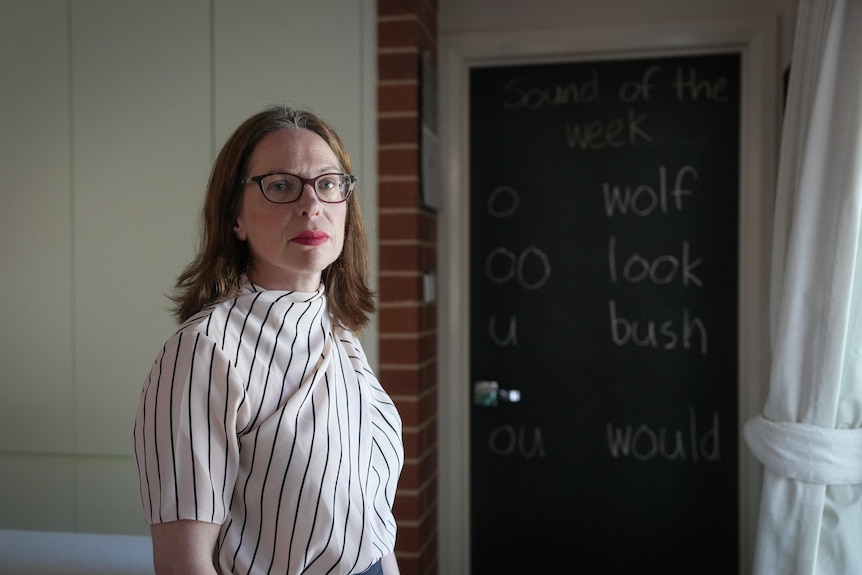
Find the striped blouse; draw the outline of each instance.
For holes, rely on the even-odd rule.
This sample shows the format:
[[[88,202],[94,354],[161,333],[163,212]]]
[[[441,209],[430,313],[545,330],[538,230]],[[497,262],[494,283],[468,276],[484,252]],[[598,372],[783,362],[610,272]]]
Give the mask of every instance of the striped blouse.
[[[218,567],[221,574],[347,574],[360,572],[394,549],[396,530],[392,507],[403,458],[400,418],[391,400],[372,373],[358,339],[349,331],[332,325],[322,285],[318,292],[263,291],[248,283],[238,294],[205,310],[188,320],[165,344],[143,386],[132,436],[147,524],[189,519],[221,524],[217,545]]]

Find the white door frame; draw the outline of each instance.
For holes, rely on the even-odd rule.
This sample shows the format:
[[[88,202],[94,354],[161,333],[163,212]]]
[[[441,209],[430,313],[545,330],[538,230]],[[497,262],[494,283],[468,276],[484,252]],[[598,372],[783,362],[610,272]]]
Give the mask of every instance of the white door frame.
[[[742,56],[740,180],[739,365],[740,573],[750,573],[756,532],[762,469],[744,444],[741,426],[760,411],[766,396],[769,368],[769,273],[773,202],[777,163],[780,108],[777,18],[749,18],[630,26],[443,35],[439,38],[440,120],[442,203],[439,219],[439,298],[438,302],[439,398],[439,572],[449,575],[470,575],[469,411],[469,215],[468,70],[476,65],[589,60],[736,52]]]

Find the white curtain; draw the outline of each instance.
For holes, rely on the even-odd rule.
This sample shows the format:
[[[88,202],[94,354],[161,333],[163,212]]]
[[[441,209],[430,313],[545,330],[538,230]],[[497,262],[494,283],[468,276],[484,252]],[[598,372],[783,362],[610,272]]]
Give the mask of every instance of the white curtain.
[[[862,249],[862,79],[862,0],[799,0],[777,188],[772,290],[772,364],[768,397],[761,415],[747,422],[744,436],[751,450],[765,467],[753,573],[760,574],[862,574]]]

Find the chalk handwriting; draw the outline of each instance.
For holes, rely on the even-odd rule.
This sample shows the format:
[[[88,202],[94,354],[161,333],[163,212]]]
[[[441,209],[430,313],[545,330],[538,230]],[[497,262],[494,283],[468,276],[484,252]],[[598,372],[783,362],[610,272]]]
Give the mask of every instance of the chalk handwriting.
[[[640,348],[648,348],[667,351],[678,349],[699,351],[701,355],[708,355],[708,336],[706,326],[700,318],[691,316],[688,308],[683,308],[680,319],[676,322],[672,319],[663,321],[651,320],[646,321],[629,319],[621,316],[618,312],[615,300],[611,299],[609,303],[609,318],[611,337],[614,344],[620,347],[631,345]]]
[[[640,142],[648,143],[652,142],[652,137],[648,132],[645,125],[647,117],[643,114],[637,114],[633,109],[629,108],[626,116],[614,118],[609,120],[589,120],[578,122],[567,122],[565,132],[568,147],[584,150],[601,150],[607,148],[618,148],[628,145],[634,145]]]
[[[510,216],[515,213],[519,205],[520,200],[518,192],[513,187],[503,185],[498,187],[491,192],[487,201],[487,210],[490,215],[495,218],[505,218]]]
[[[720,425],[720,418],[717,411],[713,411],[710,425],[704,431],[700,426],[694,408],[688,408],[688,429],[670,429],[665,426],[656,427],[643,424],[637,426],[633,424],[617,425],[610,422],[606,423],[607,443],[609,454],[615,459],[628,458],[642,462],[654,460],[662,460],[670,462],[687,462],[696,463],[701,462],[716,463],[721,460]]]
[[[626,81],[622,83],[618,92],[618,97],[621,102],[628,103],[632,103],[636,101],[648,101],[656,86],[652,81],[654,75],[661,71],[660,67],[655,64],[646,69],[640,79]]]
[[[682,243],[679,256],[668,254],[660,255],[651,260],[636,252],[625,258],[621,268],[618,266],[617,245],[617,238],[611,234],[608,244],[608,264],[611,283],[615,284],[621,281],[631,284],[638,284],[644,282],[656,285],[667,285],[678,279],[682,286],[687,287],[693,286],[702,287],[704,281],[695,273],[697,267],[702,263],[703,259],[699,258],[692,259],[690,245],[685,239]]]
[[[604,202],[606,215],[612,217],[618,214],[623,215],[632,214],[638,216],[648,216],[657,210],[666,214],[672,209],[678,212],[683,211],[683,197],[693,195],[692,191],[683,187],[688,176],[697,179],[697,171],[691,166],[684,166],[676,173],[673,189],[669,190],[667,186],[667,175],[665,166],[659,166],[659,180],[657,188],[646,184],[641,184],[634,187],[626,186],[612,185],[608,182],[603,183]],[[669,196],[673,203],[668,204]]]
[[[518,257],[511,251],[503,247],[497,248],[491,251],[486,258],[485,266],[486,276],[492,283],[499,285],[504,284],[515,278],[523,289],[530,290],[537,290],[544,286],[550,278],[551,270],[549,259],[541,249],[535,246],[526,247]]]
[[[535,426],[530,431],[525,426],[519,425],[517,431],[513,425],[505,424],[493,429],[489,435],[488,444],[491,452],[496,455],[503,456],[511,456],[516,454],[526,459],[536,458],[546,458],[541,429]]]
[[[488,333],[493,343],[499,347],[515,347],[518,345],[517,334],[517,316],[510,316],[509,321],[509,330],[504,338],[499,338],[496,326],[496,316],[492,315],[489,319]]]
[[[689,99],[693,101],[702,100],[707,100],[719,103],[727,102],[728,99],[726,91],[728,84],[726,77],[720,77],[714,80],[709,80],[698,77],[697,72],[694,68],[685,69],[681,68],[677,68],[676,79],[673,84],[677,100]]]
[[[593,103],[600,99],[597,70],[593,70],[589,78],[580,82],[573,82],[543,87],[526,87],[524,78],[516,78],[505,83],[502,88],[504,96],[503,105],[506,109],[513,110],[523,109],[533,111],[545,107],[562,106]]]

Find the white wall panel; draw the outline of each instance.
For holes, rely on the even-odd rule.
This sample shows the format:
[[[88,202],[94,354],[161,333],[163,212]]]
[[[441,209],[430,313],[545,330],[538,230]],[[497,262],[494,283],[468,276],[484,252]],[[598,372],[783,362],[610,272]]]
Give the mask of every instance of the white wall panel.
[[[0,264],[3,270],[0,285],[0,423],[0,452],[68,452],[74,448],[73,424],[72,339],[72,238],[70,162],[71,158],[68,74],[68,32],[66,3],[51,1],[31,2],[0,2],[0,148]]]
[[[214,154],[240,120],[270,103],[287,101],[312,107],[333,123],[351,150],[371,230],[376,230],[376,3],[372,0],[288,3],[266,0],[239,3],[216,0],[153,1],[117,0],[0,0],[0,241],[0,264],[5,272],[0,287],[0,458],[0,528],[128,533],[147,533],[141,514],[135,466],[130,454],[131,425],[141,385],[160,347],[175,326],[167,297],[177,276],[193,256],[198,240],[198,216]],[[365,336],[371,361],[376,354],[376,331]],[[374,262],[377,239],[371,234]]]
[[[44,457],[25,455],[0,455],[0,528],[58,531],[75,531],[76,496],[75,491],[75,460],[71,457]]]
[[[130,458],[103,457],[105,458],[85,458],[77,462],[75,476],[76,525],[74,530],[89,533],[109,533],[149,535],[150,531],[144,519],[141,503],[136,463]]]
[[[72,2],[73,45],[72,52],[75,162],[74,166],[76,370],[77,429],[79,450],[88,453],[128,454],[132,419],[141,385],[159,348],[174,326],[166,296],[179,272],[191,257],[196,244],[196,221],[211,160],[210,23],[208,1],[160,2]]]
[[[285,2],[281,0],[263,0],[251,3],[239,3],[229,0],[215,0],[215,79],[216,139],[220,144],[237,125],[249,115],[270,104],[288,103],[311,108],[330,122],[344,139],[349,151],[359,150],[361,91],[363,74],[361,17],[363,2],[336,0],[320,0],[313,2]]]

